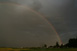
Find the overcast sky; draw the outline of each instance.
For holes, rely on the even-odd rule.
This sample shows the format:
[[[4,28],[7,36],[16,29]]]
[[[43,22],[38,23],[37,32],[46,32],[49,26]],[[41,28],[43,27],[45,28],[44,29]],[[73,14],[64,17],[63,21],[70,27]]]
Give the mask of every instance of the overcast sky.
[[[27,38],[31,36],[32,37],[39,37],[41,38],[37,38],[38,40],[41,39],[39,43],[44,44],[45,42],[49,45],[52,44],[50,45],[55,44],[52,42],[56,42],[58,39],[55,38],[57,37],[53,29],[49,27],[51,26],[42,18],[38,18],[40,17],[42,17],[36,14],[34,17],[33,13],[34,15],[35,13],[32,12],[27,9],[25,9],[20,6],[16,6],[12,5],[11,7],[5,4],[5,6],[4,6],[0,4],[0,9],[1,13],[0,11],[1,23],[0,21],[1,25],[0,26],[2,26],[1,31],[1,36],[2,36],[0,40],[2,40],[2,42],[1,43],[7,46],[7,45],[12,46],[14,45],[9,45],[13,43],[9,42],[6,43],[6,41],[10,41],[10,39],[8,38],[11,38],[14,42],[13,37],[15,36],[14,40],[15,39],[20,39],[22,40],[20,41],[16,41],[19,42],[20,42],[19,44],[22,42],[26,41],[24,40]],[[52,24],[58,33],[60,37],[64,44],[65,43],[67,42],[69,38],[72,38],[77,36],[77,0],[0,0],[0,2],[3,2],[16,3],[26,6],[26,5],[31,8],[38,12],[39,12],[44,15],[47,20]],[[22,36],[24,38],[24,39],[23,41],[22,38],[18,38],[17,37],[18,34],[20,36],[18,37]],[[12,35],[12,37],[9,37],[7,38],[5,34],[6,32],[8,37],[10,35],[8,34],[12,34],[10,36]],[[22,35],[21,36],[21,32],[22,34],[26,34],[28,36]],[[33,39],[35,40],[31,39],[34,41],[34,43],[36,39]],[[27,43],[29,42],[31,41],[29,41],[25,42]],[[36,33],[37,35],[37,36],[35,35]],[[7,15],[10,14],[9,16]],[[20,45],[21,47],[22,44]],[[11,19],[10,17],[11,15]],[[40,24],[41,22],[41,26]],[[29,26],[30,24],[30,28]],[[8,27],[9,25],[9,29]],[[29,40],[31,40],[30,38]],[[49,38],[50,40],[48,40]],[[25,44],[24,42],[23,45],[24,44]],[[27,46],[29,46],[28,44]],[[16,21],[13,21],[14,20]],[[20,26],[17,26],[18,25]],[[43,31],[40,31],[41,30]],[[42,38],[43,37],[45,38]],[[51,39],[50,38],[51,36]],[[6,39],[8,40],[5,40]],[[53,41],[54,40],[56,41]]]

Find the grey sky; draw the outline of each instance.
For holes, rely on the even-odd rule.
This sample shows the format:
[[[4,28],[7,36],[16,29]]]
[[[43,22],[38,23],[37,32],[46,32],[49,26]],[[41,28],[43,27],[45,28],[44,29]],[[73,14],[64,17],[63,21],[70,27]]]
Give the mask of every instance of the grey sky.
[[[55,45],[55,44],[58,40],[59,44],[60,42],[55,32],[52,28],[52,26],[48,24],[48,22],[41,16],[33,11],[32,11],[29,9],[25,7],[19,5],[11,4],[7,4],[9,3],[5,4],[0,4],[0,29],[1,27],[0,31],[1,29],[0,34],[0,39],[1,43],[0,41],[1,46],[8,47],[20,47],[24,46],[22,47],[37,46],[42,46],[43,44],[52,45],[50,44],[54,45]]]
[[[54,27],[54,26],[59,35],[59,34],[63,42],[63,43],[66,43],[68,41],[69,38],[72,38],[77,36],[77,20],[76,20],[77,18],[76,18],[77,17],[77,1],[76,0],[0,0],[1,2],[11,2],[11,3],[18,3],[25,6],[26,5],[33,9],[36,10],[37,12],[39,12],[45,16],[51,24],[53,24]],[[43,19],[41,21],[40,20],[36,20],[36,22],[40,21],[40,22],[43,21],[43,24],[45,24],[45,25],[41,25],[43,27],[43,29],[46,28],[46,24],[45,24],[45,21]],[[21,26],[18,27],[18,26],[16,28],[22,29],[24,31],[25,29],[24,27],[25,27],[25,25],[28,26],[28,25],[24,24],[24,26],[22,28],[18,28],[21,27]],[[19,19],[17,23],[19,22],[23,23],[26,20],[24,19],[24,21],[21,22],[20,20],[23,20],[23,18],[20,17],[20,20]],[[41,32],[40,34],[38,33],[39,35],[38,36],[41,36],[41,33],[43,34],[44,33],[45,36],[49,36],[47,35],[48,34],[48,31],[47,34],[45,34],[46,32],[45,33],[44,32],[43,33]],[[27,19],[33,19],[34,20],[33,18],[27,18]],[[16,18],[10,18],[10,19],[16,19]],[[40,30],[40,28],[39,28],[37,26],[38,30]],[[36,32],[35,34],[37,33],[37,30],[34,30]],[[49,30],[50,28],[48,28],[48,24],[47,27]],[[39,19],[39,18],[35,18],[35,19]],[[27,33],[31,33],[27,31]],[[19,9],[20,11],[22,11],[22,9],[21,10]],[[31,26],[33,25],[30,23]],[[34,29],[36,29],[36,27],[35,28],[33,27]],[[4,7],[4,10],[6,11]],[[5,17],[5,15],[2,16]],[[43,31],[46,31],[46,30],[43,30]],[[21,33],[18,33],[18,34],[21,34]],[[52,35],[54,36],[53,34],[51,34]],[[23,15],[22,17],[24,17]],[[29,20],[27,20],[28,22]],[[33,30],[31,30],[32,32]],[[15,36],[14,34],[13,36]],[[8,9],[9,7],[7,8]],[[10,20],[8,21],[9,22]],[[35,24],[35,21],[34,21]],[[14,22],[14,23],[16,23]],[[38,25],[38,23],[37,24]],[[10,30],[10,31],[12,31]],[[50,32],[49,33],[50,34]],[[55,36],[57,36],[55,35]],[[51,39],[51,40],[53,40]],[[15,8],[15,7],[14,7]],[[3,8],[2,8],[3,9]],[[18,9],[17,9],[18,10]],[[3,12],[3,11],[2,11]],[[6,14],[6,13],[5,14]],[[20,13],[21,14],[21,13]],[[15,16],[16,17],[16,16]],[[18,16],[17,17],[18,17]],[[6,19],[6,18],[5,18]],[[12,21],[12,20],[11,21]],[[10,23],[9,23],[10,24]],[[8,25],[7,25],[8,26]],[[45,26],[45,27],[44,26]],[[30,28],[31,29],[31,28]],[[41,28],[42,29],[42,28]],[[2,31],[2,30],[1,30]],[[20,30],[19,30],[20,31]],[[29,31],[30,31],[30,30]],[[53,31],[52,31],[53,32]],[[9,35],[9,34],[8,34]],[[43,35],[42,35],[43,36]],[[4,38],[4,37],[3,37]],[[44,43],[44,42],[43,43]],[[51,44],[52,44],[52,43]]]

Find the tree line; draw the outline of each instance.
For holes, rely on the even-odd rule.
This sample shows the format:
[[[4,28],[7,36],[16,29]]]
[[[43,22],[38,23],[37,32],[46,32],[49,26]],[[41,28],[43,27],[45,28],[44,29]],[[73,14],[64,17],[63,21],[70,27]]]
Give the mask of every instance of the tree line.
[[[44,48],[77,48],[77,38],[73,38],[69,39],[68,43],[59,45],[59,43],[57,41],[55,46],[51,46],[47,47],[47,45],[45,43],[43,47]]]

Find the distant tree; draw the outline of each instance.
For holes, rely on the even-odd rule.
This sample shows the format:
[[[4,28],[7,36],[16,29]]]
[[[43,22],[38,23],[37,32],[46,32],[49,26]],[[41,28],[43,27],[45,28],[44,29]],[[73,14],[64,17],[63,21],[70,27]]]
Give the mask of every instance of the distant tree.
[[[56,43],[56,47],[59,47],[59,43],[57,41]]]
[[[44,43],[43,48],[47,48],[47,45],[45,44]]]
[[[53,48],[53,46],[49,46],[48,48]]]
[[[59,48],[60,47],[58,42],[55,43],[57,44],[53,47],[55,48]]]
[[[77,38],[71,38],[73,39],[69,39],[68,43],[64,46],[69,47],[77,48]]]
[[[63,48],[64,46],[65,45],[61,44],[60,48]]]

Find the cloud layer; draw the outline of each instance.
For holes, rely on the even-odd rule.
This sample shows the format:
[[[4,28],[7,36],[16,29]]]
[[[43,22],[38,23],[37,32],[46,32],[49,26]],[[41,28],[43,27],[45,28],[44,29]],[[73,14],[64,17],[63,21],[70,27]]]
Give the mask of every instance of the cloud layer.
[[[53,29],[51,25],[49,25],[47,21],[41,16],[35,12],[25,7],[18,5],[7,3],[6,4],[2,3],[1,5],[0,3],[0,29],[1,27],[0,31],[1,29],[0,36],[0,42],[1,40],[0,44],[2,44],[0,46],[9,47],[19,47],[24,46],[22,47],[35,46],[42,46],[44,44],[52,45],[50,44],[54,45],[58,40],[59,44],[60,42],[57,36],[55,31]]]
[[[77,33],[73,33],[77,31],[77,22],[76,24],[77,20],[76,21],[77,17],[76,19],[77,15],[77,0],[0,0],[2,2],[4,2],[17,3],[25,6],[26,5],[35,10],[46,16],[47,19],[49,19],[47,20],[51,22],[52,25],[53,23],[53,25],[60,36],[63,42],[66,43],[67,42],[69,38],[73,38],[73,37],[77,36]],[[47,26],[44,27],[44,25],[39,25],[41,26],[45,28]],[[23,11],[21,10],[23,9],[20,10],[19,8],[20,11],[19,12]],[[4,10],[7,12],[5,8]],[[6,15],[2,16],[5,17],[5,16]],[[21,24],[23,22],[22,20]],[[25,26],[21,27],[24,28],[24,27]],[[72,36],[69,35],[72,34]],[[18,8],[16,9],[18,10]],[[31,19],[33,19],[32,17]],[[41,36],[40,34],[39,36]]]

